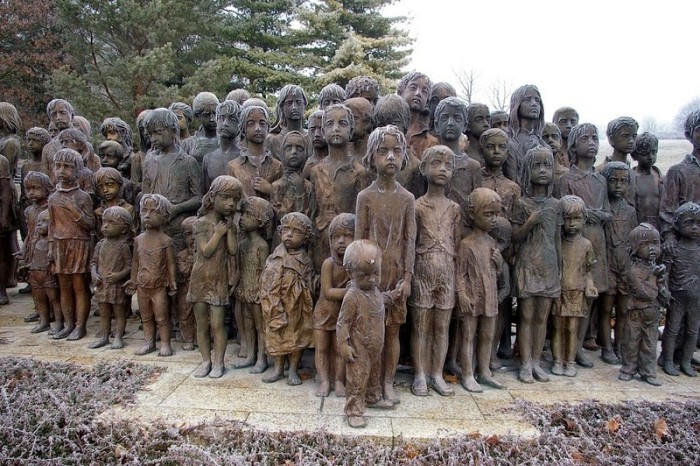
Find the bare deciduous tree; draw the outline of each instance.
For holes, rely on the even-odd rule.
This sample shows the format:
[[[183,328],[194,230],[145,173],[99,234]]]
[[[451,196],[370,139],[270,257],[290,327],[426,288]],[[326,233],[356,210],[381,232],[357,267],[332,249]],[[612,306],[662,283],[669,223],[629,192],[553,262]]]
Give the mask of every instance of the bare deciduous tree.
[[[674,126],[683,133],[684,129],[685,121],[688,115],[692,112],[700,109],[700,96],[696,96],[687,103],[681,107],[674,119]]]
[[[467,102],[470,105],[475,92],[475,83],[479,75],[474,69],[467,70],[461,69],[453,72],[457,79],[459,84],[462,96]]]
[[[509,106],[510,96],[512,92],[512,85],[504,79],[498,78],[492,82],[490,89],[489,98],[492,107],[496,110],[507,110],[508,106]]]

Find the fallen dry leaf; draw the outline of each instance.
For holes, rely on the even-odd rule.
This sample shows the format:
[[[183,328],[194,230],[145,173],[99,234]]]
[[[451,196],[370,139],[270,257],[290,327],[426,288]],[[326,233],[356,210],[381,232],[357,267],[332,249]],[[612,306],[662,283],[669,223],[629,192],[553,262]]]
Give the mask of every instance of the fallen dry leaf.
[[[485,443],[491,446],[495,446],[499,444],[501,442],[500,441],[497,435],[493,434],[486,438]]]
[[[620,416],[615,416],[615,417],[607,421],[606,426],[610,433],[616,433],[620,428],[622,424],[622,420],[621,420]]]
[[[666,420],[663,418],[659,418],[655,421],[654,426],[657,438],[660,440],[669,435],[668,426]]]
[[[573,461],[580,462],[584,462],[585,458],[577,449],[573,448],[570,451],[570,456]]]

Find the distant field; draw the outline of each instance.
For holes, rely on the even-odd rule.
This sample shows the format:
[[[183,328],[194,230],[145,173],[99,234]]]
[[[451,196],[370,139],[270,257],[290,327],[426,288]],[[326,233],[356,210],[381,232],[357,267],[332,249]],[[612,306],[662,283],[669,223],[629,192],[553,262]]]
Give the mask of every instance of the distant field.
[[[656,165],[664,175],[669,167],[682,161],[686,154],[692,151],[692,146],[688,140],[661,140],[659,143],[659,150]],[[601,139],[599,154],[597,161],[598,164],[605,156],[612,154],[612,149],[606,139]],[[637,164],[633,161],[633,166]]]

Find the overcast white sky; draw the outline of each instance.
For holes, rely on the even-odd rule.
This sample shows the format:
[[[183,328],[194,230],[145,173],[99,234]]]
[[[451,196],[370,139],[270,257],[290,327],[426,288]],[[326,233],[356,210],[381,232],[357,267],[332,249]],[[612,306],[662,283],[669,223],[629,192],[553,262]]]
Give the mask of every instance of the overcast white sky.
[[[485,1],[457,0],[400,0],[383,11],[390,15],[410,15],[409,31],[415,39],[412,60],[407,69],[421,71],[429,75],[433,81],[449,81],[460,91],[454,71],[474,69],[478,74],[476,96],[473,100],[489,104],[487,91],[492,81],[498,78],[511,83],[512,90],[524,84],[536,84],[542,94],[547,121],[556,108],[566,105],[577,109],[582,119],[601,125],[618,116],[629,115],[641,122],[649,115],[661,122],[671,122],[681,106],[700,94],[700,2],[693,0],[634,1],[626,0],[582,0],[578,1],[516,0]]]

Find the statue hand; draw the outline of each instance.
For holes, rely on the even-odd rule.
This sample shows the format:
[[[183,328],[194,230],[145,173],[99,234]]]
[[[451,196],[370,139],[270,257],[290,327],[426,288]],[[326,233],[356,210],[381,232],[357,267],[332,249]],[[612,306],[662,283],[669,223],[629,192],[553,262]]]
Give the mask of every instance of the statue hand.
[[[110,284],[114,284],[118,282],[118,278],[117,274],[113,273],[109,273],[105,278],[106,282]]]
[[[585,296],[588,298],[596,298],[599,294],[597,289],[592,285],[590,285],[586,287],[585,292]]]
[[[214,229],[214,233],[220,236],[221,236],[225,235],[228,230],[228,225],[226,221],[220,221],[215,225]]]
[[[458,296],[460,316],[464,316],[472,313],[474,305],[471,300],[467,295],[465,291],[459,291]]]
[[[346,342],[338,348],[339,351],[343,359],[348,362],[354,362],[355,360],[355,355],[351,346]]]
[[[135,294],[137,290],[137,286],[133,281],[129,280],[124,284],[124,287],[127,294],[131,295]]]

